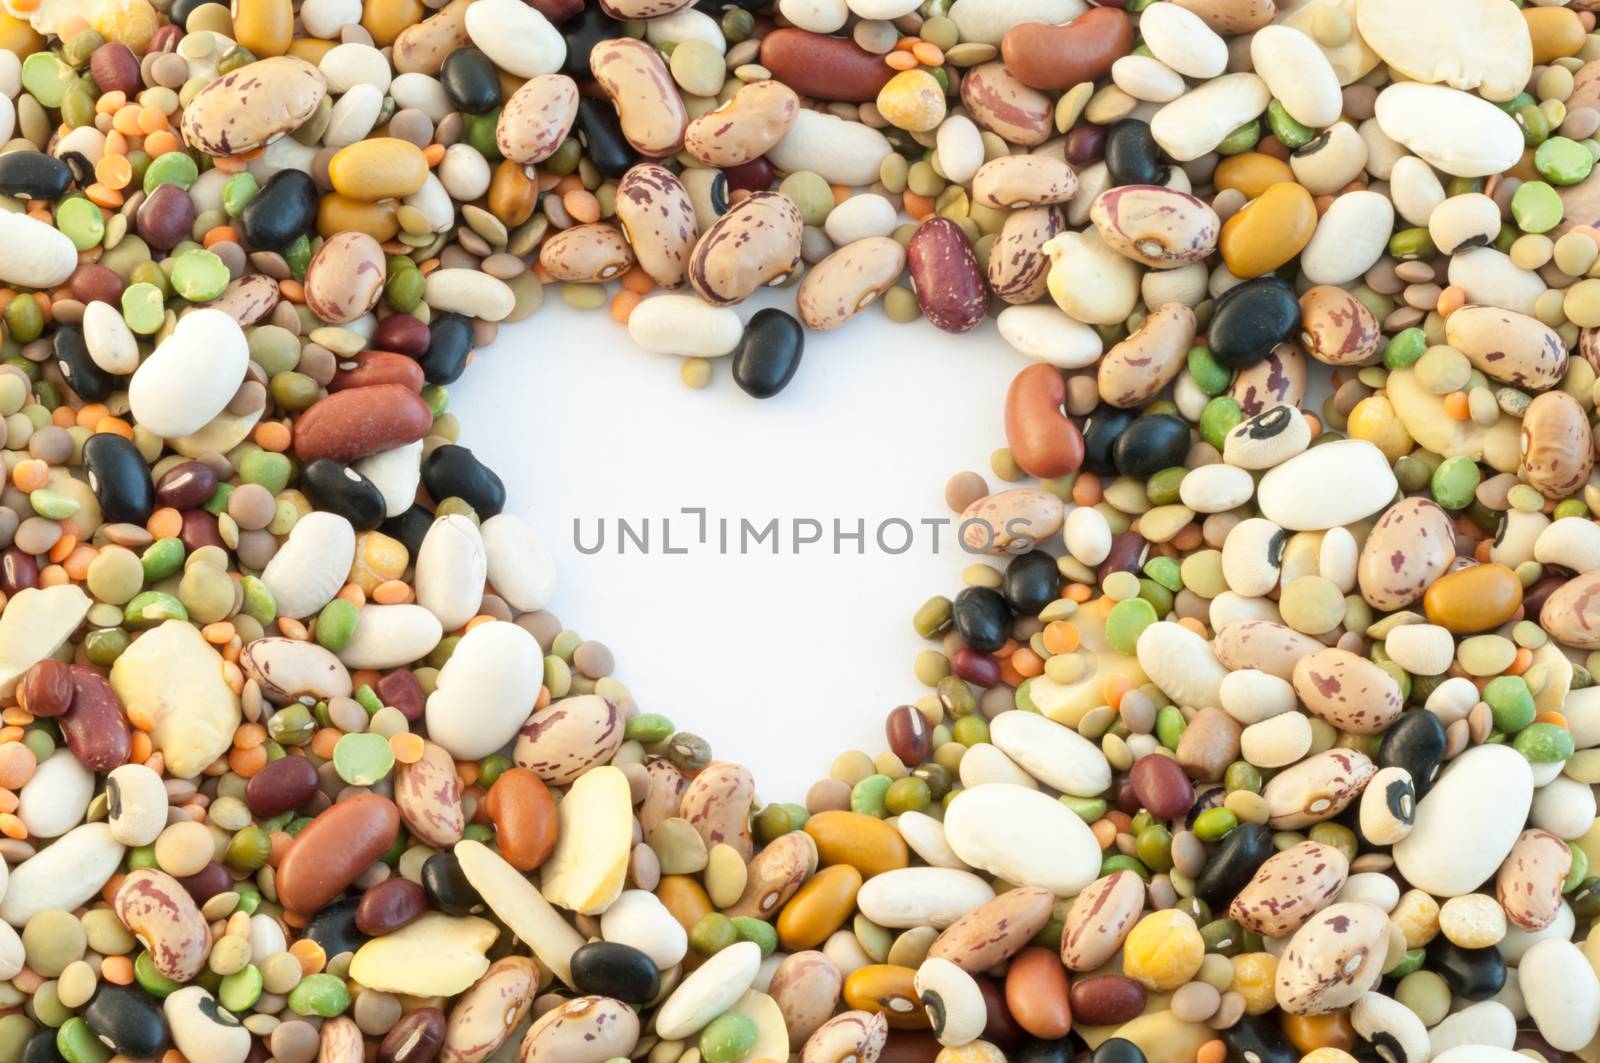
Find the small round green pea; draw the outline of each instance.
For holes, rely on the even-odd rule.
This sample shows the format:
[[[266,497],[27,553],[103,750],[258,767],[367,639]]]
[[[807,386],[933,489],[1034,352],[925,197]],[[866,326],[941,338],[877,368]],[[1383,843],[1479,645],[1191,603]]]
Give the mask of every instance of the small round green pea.
[[[306,975],[288,994],[288,1003],[291,1010],[302,1016],[318,1015],[324,1018],[332,1018],[341,1014],[350,1006],[351,1000],[349,991],[345,983],[338,978],[325,973]]]
[[[867,776],[852,788],[850,802],[852,811],[884,818],[887,811],[885,800],[888,789],[894,781],[888,776],[880,773]]]
[[[1210,842],[1219,841],[1239,825],[1237,815],[1231,810],[1224,807],[1215,807],[1206,810],[1196,817],[1193,827],[1194,832],[1201,840]]]

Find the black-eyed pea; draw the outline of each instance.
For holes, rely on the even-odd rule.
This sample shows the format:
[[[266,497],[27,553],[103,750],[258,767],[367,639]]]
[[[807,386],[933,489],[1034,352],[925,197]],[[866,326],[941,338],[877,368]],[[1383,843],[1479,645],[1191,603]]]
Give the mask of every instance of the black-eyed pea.
[[[714,110],[691,121],[685,131],[684,148],[694,159],[707,166],[720,167],[737,166],[766,154],[789,131],[799,110],[799,99],[793,90],[779,81],[769,79],[753,82],[741,88],[733,97]]]
[[[592,283],[615,279],[633,264],[633,255],[627,241],[615,227],[604,223],[589,223],[572,227],[555,234],[545,241],[540,250],[540,263],[556,280],[580,283]]]
[[[496,142],[504,158],[528,166],[543,161],[556,151],[572,129],[578,113],[579,91],[572,78],[559,74],[547,74],[528,79],[507,101],[500,114],[496,128]]]
[[[1036,206],[1010,212],[989,251],[987,271],[988,283],[994,294],[1007,303],[1018,305],[1034,303],[1045,297],[1051,258],[1043,251],[1044,244],[1060,233],[1064,227],[1060,211],[1053,206]]]
[[[688,119],[683,101],[669,71],[658,53],[645,42],[630,38],[618,38],[600,42],[590,53],[590,69],[617,109],[624,138],[640,153],[653,159],[673,155],[682,147]]]
[[[1382,769],[1372,778],[1363,792],[1359,810],[1359,822],[1363,836],[1378,845],[1392,845],[1408,835],[1415,821],[1416,793],[1414,781],[1409,771],[1400,766],[1390,766]]]
[[[836,328],[872,303],[896,281],[905,266],[905,252],[899,243],[890,237],[872,237],[855,241],[833,252],[816,265],[804,278],[797,293],[798,312],[803,323],[810,329],[824,331]]]
[[[1089,216],[1105,243],[1135,261],[1157,268],[1169,268],[1204,259],[1216,249],[1221,222],[1209,204],[1184,192],[1163,187],[1130,185],[1113,188],[1101,193],[1094,201]]]
[[[800,212],[790,197],[778,192],[757,192],[728,210],[709,227],[696,245],[688,263],[688,282],[705,301],[718,307],[740,303],[762,286],[780,282],[799,266],[804,225]]]
[[[977,203],[1001,209],[1006,209],[1062,203],[1072,198],[1078,187],[1077,177],[1069,164],[1063,159],[1047,155],[1015,155],[990,160],[980,167],[973,179],[972,196]]]
[[[983,1033],[987,1020],[987,1010],[983,994],[973,977],[951,961],[935,957],[927,959],[917,970],[914,985],[936,1037],[942,1044],[956,1046],[967,1044]]]
[[[686,276],[689,258],[699,234],[693,205],[683,184],[670,170],[656,164],[642,163],[629,169],[618,184],[616,198],[616,214],[640,267],[660,286],[671,289],[682,285]]]

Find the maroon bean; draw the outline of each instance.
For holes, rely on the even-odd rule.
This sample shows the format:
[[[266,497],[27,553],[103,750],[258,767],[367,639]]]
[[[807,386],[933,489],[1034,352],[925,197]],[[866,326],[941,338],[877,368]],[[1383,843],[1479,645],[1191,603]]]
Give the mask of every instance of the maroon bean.
[[[443,1043],[446,1031],[446,1017],[439,1008],[427,1007],[412,1012],[401,1019],[385,1036],[378,1049],[377,1063],[430,1063],[437,1055]]]
[[[155,30],[147,49],[147,54],[175,51],[178,42],[184,35],[182,28],[173,24],[165,24]]]
[[[543,15],[551,22],[557,24],[576,16],[583,9],[583,0],[524,0]],[[408,1059],[405,1063],[416,1063]]]
[[[295,439],[296,456],[305,463],[322,456],[345,463],[422,439],[433,423],[432,409],[418,394],[399,384],[380,384],[332,393],[315,403],[302,414],[296,426]]]
[[[162,476],[156,488],[158,499],[162,505],[181,510],[193,509],[202,506],[213,494],[217,481],[217,474],[210,466],[198,461],[190,461],[175,466]]]
[[[936,217],[922,223],[911,236],[907,250],[907,261],[919,307],[930,322],[943,331],[960,334],[971,330],[982,321],[988,305],[988,291],[982,271],[962,229],[951,219]]]
[[[425,697],[420,683],[410,671],[398,670],[381,677],[375,689],[383,704],[397,709],[411,722],[421,719],[425,708]]]
[[[317,770],[306,757],[290,755],[269,762],[246,783],[245,800],[252,813],[259,818],[269,818],[299,808],[317,791],[319,782]]]
[[[1195,792],[1191,782],[1181,765],[1169,756],[1158,754],[1150,754],[1135,760],[1129,774],[1132,787],[1142,806],[1155,816],[1162,819],[1174,819],[1183,815],[1194,804]]]
[[[1135,531],[1126,531],[1114,536],[1110,552],[1097,571],[1097,578],[1103,581],[1105,577],[1119,571],[1125,571],[1137,574],[1142,571],[1148,552],[1148,543]]]
[[[761,41],[759,62],[778,80],[801,95],[821,100],[862,103],[874,100],[896,71],[885,64],[882,57],[865,51],[848,38],[835,38],[795,28],[781,28],[767,34]]]
[[[203,905],[213,897],[233,888],[233,880],[225,866],[213,860],[197,874],[176,879],[197,905]]]
[[[1103,157],[1108,127],[1091,124],[1084,124],[1075,128],[1068,134],[1065,148],[1067,161],[1076,166],[1087,166],[1099,161]]]
[[[932,735],[925,716],[915,706],[903,705],[891,711],[887,719],[885,728],[887,741],[891,751],[907,766],[919,765],[932,754]]]
[[[369,350],[338,361],[337,370],[329,386],[330,392],[337,392],[359,387],[381,384],[398,384],[419,393],[425,383],[423,370],[418,362],[403,354],[380,350]]]
[[[402,877],[392,877],[368,890],[363,894],[355,912],[355,924],[364,935],[377,936],[398,930],[419,918],[427,910],[427,896],[422,886]]]
[[[934,1063],[941,1051],[941,1045],[929,1031],[912,1031],[891,1029],[886,1045],[877,1058],[877,1063]]]
[[[33,557],[17,547],[10,547],[0,554],[0,591],[9,596],[14,595],[20,591],[37,587],[39,579],[38,565]]]
[[[427,325],[414,316],[396,313],[385,317],[378,323],[371,340],[373,350],[393,351],[415,358],[421,358],[428,350],[431,340],[430,332]]]
[[[33,664],[24,675],[19,688],[19,700],[22,708],[37,717],[58,717],[65,713],[70,706],[73,695],[73,689],[69,666],[63,662],[50,657]]]
[[[1029,1035],[1016,1021],[1006,1004],[1003,987],[991,978],[980,977],[976,979],[985,1004],[987,1017],[983,1038],[1008,1053],[1018,1050]]]
[[[73,297],[84,303],[99,301],[117,304],[125,285],[121,277],[113,271],[96,263],[80,263],[67,283]]]
[[[953,673],[965,681],[987,689],[1000,683],[1001,672],[998,660],[991,655],[964,647],[956,652],[950,659]]]
[[[1547,598],[1567,582],[1567,578],[1559,575],[1548,575],[1539,580],[1524,592],[1522,608],[1525,615],[1538,616]]]
[[[730,191],[743,190],[754,192],[768,190],[776,176],[776,171],[772,164],[763,156],[735,166],[724,167],[723,171]]]
[[[187,192],[176,185],[166,184],[160,186],[146,198],[137,211],[136,220],[139,233],[150,246],[163,251],[170,250],[181,241],[191,238],[196,215],[195,205]]]
[[[1108,1025],[1128,1022],[1144,1012],[1146,992],[1142,985],[1130,978],[1119,975],[1102,975],[1073,980],[1068,995],[1074,1022],[1080,1025]]]
[[[136,94],[142,88],[139,61],[127,45],[116,42],[108,42],[95,49],[90,58],[90,73],[102,93],[121,92],[129,96]]]
[[[215,546],[225,548],[220,533],[216,517],[203,509],[191,509],[182,512],[182,522],[180,537],[188,553],[192,553],[206,546]]]
[[[64,739],[75,757],[86,767],[95,772],[105,773],[127,762],[130,756],[132,736],[120,698],[100,672],[87,666],[73,665],[68,668],[73,691],[71,705],[58,721]]]

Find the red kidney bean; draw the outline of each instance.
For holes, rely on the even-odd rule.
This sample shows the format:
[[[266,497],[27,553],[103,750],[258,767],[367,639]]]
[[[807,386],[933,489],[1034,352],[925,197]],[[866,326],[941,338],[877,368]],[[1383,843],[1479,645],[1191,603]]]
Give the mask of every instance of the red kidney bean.
[[[885,729],[887,741],[891,751],[908,767],[919,765],[932,754],[932,735],[925,716],[915,706],[903,705],[891,711],[886,721]]]
[[[951,667],[955,675],[967,682],[989,689],[999,684],[1001,677],[1001,670],[998,660],[991,655],[974,650],[969,647],[961,647],[950,658]]]
[[[364,935],[377,936],[395,931],[418,919],[427,910],[427,895],[422,886],[399,876],[392,877],[364,892],[355,912],[355,924]]]
[[[730,191],[744,190],[752,192],[768,190],[776,176],[776,171],[772,164],[763,156],[738,165],[722,168]]]
[[[1019,81],[1035,89],[1063,90],[1081,82],[1093,82],[1107,76],[1113,63],[1132,51],[1134,34],[1131,22],[1122,11],[1107,7],[1092,9],[1066,25],[1054,26],[1041,23],[1023,23],[1008,30],[1002,39],[1001,54],[1005,65]]]
[[[16,547],[8,547],[0,556],[0,591],[10,596],[22,590],[38,587],[39,575],[38,566],[33,557]]]
[[[427,1006],[404,1016],[385,1036],[378,1049],[376,1063],[430,1063],[437,1055],[443,1043],[447,1027],[446,1017],[440,1009]]]
[[[270,818],[298,808],[306,802],[318,790],[319,778],[315,767],[307,757],[290,755],[269,762],[246,783],[245,800],[251,811],[257,818]]]
[[[217,518],[205,510],[197,508],[183,511],[181,515],[182,521],[180,538],[190,554],[206,546],[214,546],[225,548],[218,526]]]
[[[87,768],[98,773],[105,773],[127,762],[130,756],[132,736],[120,699],[102,674],[90,667],[73,665],[68,669],[73,691],[70,707],[58,720],[63,737],[74,756]]]
[[[381,795],[369,793],[339,802],[322,812],[295,837],[278,867],[276,881],[279,900],[287,910],[304,914],[315,913],[340,894],[393,845],[400,828],[400,815],[394,803]]]
[[[1144,987],[1130,978],[1119,975],[1101,975],[1073,980],[1068,995],[1072,1015],[1079,1024],[1091,1026],[1117,1024],[1128,1022],[1142,1013],[1145,1007],[1146,993]]]
[[[583,0],[525,0],[529,5],[537,10],[553,23],[559,23],[567,20],[577,15],[583,8]],[[405,1063],[416,1063],[412,1059]]]
[[[430,332],[427,325],[412,315],[396,313],[388,316],[379,321],[371,340],[371,347],[376,350],[393,351],[415,358],[420,358],[427,352],[430,342]]]
[[[1129,774],[1132,787],[1142,806],[1160,819],[1175,819],[1185,814],[1194,803],[1195,793],[1192,783],[1182,767],[1171,757],[1152,753],[1134,761]]]
[[[398,670],[382,677],[377,684],[375,690],[383,704],[397,709],[410,721],[414,722],[422,718],[426,699],[419,681],[409,670]]]
[[[199,461],[189,461],[176,466],[163,475],[156,487],[157,498],[162,505],[181,510],[193,509],[201,506],[211,497],[217,482],[216,472],[209,466]]]
[[[174,184],[165,184],[160,186],[143,201],[135,215],[139,233],[149,245],[163,251],[169,250],[183,240],[191,237],[196,214],[195,204],[186,191]]]
[[[1059,477],[1074,472],[1082,465],[1085,451],[1082,433],[1063,411],[1067,396],[1065,379],[1057,367],[1044,363],[1036,363],[1019,372],[1008,389],[1004,410],[1004,422],[1007,441],[1018,467],[1039,478]]]
[[[936,217],[923,222],[911,236],[907,250],[907,260],[918,304],[924,316],[940,330],[958,334],[972,330],[981,322],[987,309],[988,291],[982,272],[964,233],[956,223],[946,218]]]
[[[67,285],[75,298],[84,303],[98,301],[117,304],[125,285],[120,276],[108,268],[95,263],[82,263],[77,267]]]
[[[64,662],[51,658],[47,658],[37,662],[28,669],[21,682],[18,693],[20,705],[35,717],[58,717],[65,713],[70,706],[74,691],[69,666]]]
[[[305,463],[323,456],[347,464],[368,455],[407,444],[423,438],[433,422],[431,408],[417,393],[397,384],[380,384],[332,393],[314,404],[302,414],[295,428],[295,453]]]
[[[359,387],[387,384],[395,384],[420,393],[425,381],[423,369],[417,361],[402,354],[380,350],[370,350],[338,361],[337,371],[329,385],[330,392],[337,392]]]
[[[761,42],[759,61],[773,76],[799,94],[821,100],[862,103],[874,100],[896,71],[884,64],[883,57],[866,51],[847,38],[835,38],[795,28],[782,28],[769,33]]]
[[[194,875],[176,879],[197,905],[203,905],[213,897],[234,887],[233,880],[226,867],[219,862],[213,861]]]
[[[1076,166],[1087,166],[1102,160],[1107,136],[1107,127],[1093,124],[1085,124],[1076,127],[1068,133],[1065,148],[1067,161]]]

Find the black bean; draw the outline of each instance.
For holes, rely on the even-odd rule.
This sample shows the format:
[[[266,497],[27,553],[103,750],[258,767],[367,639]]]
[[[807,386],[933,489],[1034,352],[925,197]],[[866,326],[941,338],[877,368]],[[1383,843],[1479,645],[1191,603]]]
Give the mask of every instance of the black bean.
[[[466,876],[453,852],[436,853],[424,863],[421,872],[422,884],[432,905],[445,914],[458,917],[482,913],[485,909],[485,902]]]
[[[1082,1043],[1075,1034],[1070,1034],[1066,1037],[1052,1040],[1029,1039],[1019,1049],[1007,1054],[1011,1063],[1073,1063],[1082,1049]]]
[[[138,1059],[148,1059],[159,1055],[169,1042],[168,1029],[160,1005],[140,987],[102,983],[83,1012],[83,1019],[93,1033],[117,1053]]]
[[[1190,428],[1182,418],[1169,414],[1148,414],[1136,418],[1117,439],[1112,452],[1113,464],[1120,474],[1144,480],[1164,469],[1183,466],[1190,444]]]
[[[623,23],[611,18],[595,3],[587,3],[582,10],[573,17],[561,23],[560,29],[566,44],[566,53],[561,72],[581,81],[591,80],[590,53],[602,41],[623,36]]]
[[[1425,709],[1414,709],[1402,713],[1382,738],[1376,760],[1379,767],[1401,766],[1410,773],[1419,799],[1430,789],[1443,762],[1447,743],[1445,728],[1434,713]]]
[[[423,462],[422,480],[430,496],[437,502],[449,497],[458,497],[467,502],[482,520],[499,514],[505,505],[506,490],[500,478],[476,458],[469,449],[455,444],[445,444],[434,449]]]
[[[427,352],[418,360],[428,383],[446,385],[454,382],[461,376],[473,347],[474,327],[470,319],[458,314],[441,313],[434,316],[428,327],[430,338]]]
[[[370,939],[357,928],[355,917],[360,898],[346,898],[324,907],[308,923],[302,936],[314,941],[322,947],[328,960],[345,953],[353,953]]]
[[[1504,987],[1506,980],[1506,964],[1497,947],[1467,948],[1456,945],[1440,933],[1426,947],[1426,967],[1440,975],[1455,995],[1471,1000],[1485,1000],[1495,996]]]
[[[1275,851],[1271,831],[1263,824],[1244,823],[1236,827],[1224,837],[1210,856],[1196,881],[1194,894],[1216,910],[1222,910],[1249,881],[1260,867]]]
[[[46,1028],[30,1037],[23,1050],[20,1063],[67,1063],[57,1047],[57,1030]]]
[[[1207,341],[1214,360],[1226,369],[1245,369],[1262,362],[1276,345],[1292,337],[1300,325],[1301,313],[1297,297],[1290,286],[1273,277],[1263,277],[1246,281],[1230,289],[1217,299],[1207,333]]]
[[[481,114],[492,110],[500,104],[502,97],[498,72],[492,60],[477,48],[467,47],[453,50],[444,61],[439,77],[447,95],[458,110],[468,114]]]
[[[45,153],[28,150],[0,153],[0,193],[20,199],[54,199],[64,194],[72,179],[72,173],[66,163]]]
[[[155,507],[155,489],[150,477],[149,469],[134,443],[115,433],[100,432],[89,436],[82,446],[82,457],[89,485],[101,507],[104,520],[109,523],[130,523],[143,525]]]
[[[315,508],[342,516],[359,532],[374,530],[382,524],[386,515],[386,501],[380,489],[369,479],[350,466],[325,458],[318,458],[307,464],[301,471],[300,487]]]
[[[209,3],[216,3],[220,0],[174,0],[169,15],[172,22],[180,27],[185,25],[189,17],[196,9]]]
[[[790,314],[775,308],[768,308],[759,311],[751,317],[733,354],[732,372],[736,383],[748,394],[759,399],[769,398],[779,393],[790,383],[799,367],[803,353],[804,335],[800,323]]]
[[[999,591],[983,587],[968,587],[959,593],[953,602],[953,619],[958,633],[970,647],[981,652],[991,652],[1001,647],[1009,636],[1013,613]]]
[[[409,555],[413,558],[417,556],[423,541],[434,520],[433,514],[419,505],[413,505],[399,515],[385,521],[381,528],[383,532],[406,546]]]
[[[275,174],[263,184],[258,194],[242,211],[240,219],[246,241],[257,249],[281,251],[303,235],[308,235],[314,230],[321,194],[310,175],[298,169],[284,169]]]
[[[1012,558],[1005,572],[1002,591],[1007,603],[1016,614],[1027,616],[1036,615],[1046,606],[1060,596],[1062,577],[1054,557],[1043,550],[1035,549]]]
[[[660,990],[659,970],[648,955],[636,948],[620,943],[599,941],[582,945],[571,957],[571,972],[575,987],[582,993],[612,997],[630,1004],[643,1004],[653,1000]]]
[[[623,135],[617,111],[608,100],[585,96],[580,98],[577,116],[574,127],[585,154],[604,177],[622,177],[640,158]]]
[[[59,327],[53,339],[53,353],[64,381],[83,399],[89,402],[104,402],[120,387],[118,379],[98,366],[91,357],[81,328],[74,325],[64,325]]]
[[[1222,1032],[1221,1036],[1229,1051],[1228,1060],[1232,1063],[1295,1063],[1301,1055],[1289,1042],[1276,1021],[1265,1016],[1244,1015],[1232,1026]]]
[[[1116,440],[1138,415],[1135,411],[1102,404],[1090,413],[1083,421],[1082,432],[1084,447],[1083,469],[1104,476],[1115,476],[1116,471],[1112,455]]]
[[[1114,123],[1106,133],[1103,156],[1113,186],[1161,184],[1165,175],[1166,167],[1163,154],[1151,132],[1149,124],[1139,119],[1127,118]]]
[[[1093,1052],[1090,1057],[1091,1063],[1146,1063],[1146,1057],[1140,1048],[1133,1042],[1125,1039],[1113,1037],[1102,1042]]]

